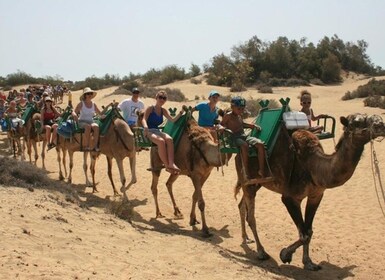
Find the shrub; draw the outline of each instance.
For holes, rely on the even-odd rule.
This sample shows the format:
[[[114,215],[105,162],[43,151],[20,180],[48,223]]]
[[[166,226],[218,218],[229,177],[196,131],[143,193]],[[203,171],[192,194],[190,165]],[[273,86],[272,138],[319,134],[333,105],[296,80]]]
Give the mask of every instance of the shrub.
[[[265,85],[261,85],[259,86],[258,87],[258,92],[261,93],[273,93],[272,87]]]
[[[202,82],[202,80],[201,79],[191,78],[190,81],[192,84],[201,84]]]
[[[194,101],[195,100],[199,100],[200,99],[198,95],[195,95]]]
[[[261,105],[258,103],[262,100],[261,98],[255,99],[252,98],[252,99],[247,100],[246,105],[246,109],[250,112],[250,116],[252,117],[256,117],[258,115],[261,108]],[[279,106],[278,102],[274,99],[269,99],[269,103],[268,108],[278,108]]]
[[[385,98],[378,95],[374,95],[376,96],[370,96],[364,99],[364,106],[372,107],[376,107],[380,108],[385,109]]]

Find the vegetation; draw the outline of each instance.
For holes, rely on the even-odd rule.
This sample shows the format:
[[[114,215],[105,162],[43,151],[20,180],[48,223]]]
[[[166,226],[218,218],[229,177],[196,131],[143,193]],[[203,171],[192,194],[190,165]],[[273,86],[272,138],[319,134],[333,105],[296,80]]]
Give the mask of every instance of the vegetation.
[[[313,81],[319,84],[324,84],[337,83],[341,81],[341,70],[350,71],[372,75],[380,75],[385,73],[380,67],[374,67],[366,53],[368,45],[365,41],[361,40],[356,43],[348,42],[344,42],[335,35],[331,38],[325,36],[316,46],[312,43],[307,43],[305,38],[298,41],[294,40],[290,41],[285,37],[279,37],[276,41],[270,42],[263,42],[256,36],[244,43],[233,48],[230,57],[223,54],[215,56],[212,60],[210,65],[205,66],[208,73],[208,83],[213,85],[226,86],[230,87],[236,91],[244,90],[244,86],[249,86],[256,83],[263,83],[269,86],[290,86],[307,85]]]
[[[375,67],[366,53],[368,45],[365,41],[360,40],[355,43],[351,42],[345,42],[335,35],[330,38],[326,36],[316,44],[309,42],[304,38],[298,41],[289,39],[285,37],[279,37],[273,42],[263,42],[256,35],[242,44],[233,47],[230,56],[220,54],[213,57],[209,63],[203,66],[203,71],[207,73],[207,84],[230,87],[231,92],[245,91],[247,86],[263,84],[266,88],[280,86],[300,86],[312,84],[322,85],[326,84],[337,83],[341,81],[341,70],[370,75],[385,75],[385,71],[379,67]],[[106,74],[102,77],[91,76],[82,81],[64,81],[61,76],[37,78],[21,71],[0,78],[0,86],[4,89],[18,85],[29,84],[66,84],[71,90],[77,90],[88,86],[94,89],[100,89],[112,86],[122,86],[128,90],[140,84],[151,87],[165,85],[178,80],[190,79],[192,83],[197,84],[203,81],[196,76],[203,74],[201,68],[192,62],[187,74],[184,69],[172,64],[161,69],[152,68],[143,74],[130,74],[121,78],[117,75]]]
[[[385,109],[385,80],[381,80],[371,79],[367,84],[360,86],[352,92],[348,91],[342,98],[342,100],[350,100],[356,98],[365,98],[363,102],[364,102],[365,106],[372,107],[377,107]]]

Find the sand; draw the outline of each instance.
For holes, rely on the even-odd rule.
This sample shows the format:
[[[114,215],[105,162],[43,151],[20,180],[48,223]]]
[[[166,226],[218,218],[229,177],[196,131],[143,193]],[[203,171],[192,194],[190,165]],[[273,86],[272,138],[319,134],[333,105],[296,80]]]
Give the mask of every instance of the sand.
[[[189,226],[189,216],[193,187],[189,177],[181,176],[174,185],[174,193],[178,204],[184,215],[184,219],[174,219],[172,206],[165,185],[168,176],[166,172],[161,173],[159,188],[160,209],[166,218],[155,219],[155,207],[150,188],[152,174],[145,169],[149,166],[149,152],[144,151],[139,154],[137,160],[138,182],[127,191],[132,212],[130,222],[110,213],[111,201],[120,200],[112,197],[112,190],[106,173],[107,165],[103,155],[97,162],[97,178],[99,193],[91,194],[91,189],[86,187],[82,167],[82,153],[76,153],[72,190],[79,196],[79,202],[68,198],[68,194],[64,189],[36,188],[32,191],[18,186],[0,186],[0,217],[1,221],[0,264],[0,279],[251,279],[384,279],[385,220],[378,203],[372,175],[370,145],[368,144],[352,178],[341,187],[326,191],[323,200],[315,218],[310,254],[314,262],[319,263],[324,268],[317,272],[305,271],[302,267],[302,249],[297,251],[291,264],[282,264],[279,258],[279,251],[297,239],[297,231],[280,199],[280,195],[263,189],[257,194],[256,215],[260,238],[271,258],[268,262],[256,260],[255,244],[241,245],[240,223],[237,205],[233,192],[236,176],[233,159],[224,169],[224,175],[215,168],[204,186],[203,193],[206,203],[206,218],[213,236],[207,239],[200,237],[200,226],[194,227]],[[342,94],[368,82],[364,77],[350,75],[341,85],[288,88],[274,88],[274,94],[260,94],[251,89],[242,94],[247,97],[274,99],[290,97],[292,109],[299,109],[298,93],[303,89],[308,89],[313,95],[313,109],[316,114],[325,113],[337,118],[356,112],[384,115],[384,110],[364,107],[361,99],[341,101]],[[223,94],[230,94],[228,89],[201,84],[195,85],[187,81],[180,81],[167,86],[181,89],[190,101],[183,103],[187,105],[196,105],[195,96],[205,97],[212,88]],[[51,150],[45,159],[49,178],[58,179],[58,170],[55,151]],[[98,105],[106,105],[113,100],[120,101],[125,97],[110,95],[115,88],[99,91],[95,100]],[[385,141],[374,144],[381,171],[385,171]],[[331,153],[334,148],[333,139],[321,141],[326,152]],[[5,150],[5,135],[0,135],[2,155],[11,156]],[[121,188],[116,164],[113,171],[116,184]],[[181,103],[167,102],[166,106],[181,108]],[[125,162],[126,177],[130,179],[128,158]],[[143,101],[148,105],[155,103],[154,99],[147,98]],[[336,142],[341,132],[341,126],[338,122]],[[78,100],[79,92],[74,92],[74,100]],[[41,158],[36,165],[41,168]]]

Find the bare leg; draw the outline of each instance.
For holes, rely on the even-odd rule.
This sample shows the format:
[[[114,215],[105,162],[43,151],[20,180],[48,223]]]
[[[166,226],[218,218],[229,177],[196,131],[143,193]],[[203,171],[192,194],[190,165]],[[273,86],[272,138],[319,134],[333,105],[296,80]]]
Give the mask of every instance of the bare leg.
[[[93,123],[92,125],[93,137],[93,145],[92,149],[94,149],[98,147],[99,135],[99,126],[97,124]]]

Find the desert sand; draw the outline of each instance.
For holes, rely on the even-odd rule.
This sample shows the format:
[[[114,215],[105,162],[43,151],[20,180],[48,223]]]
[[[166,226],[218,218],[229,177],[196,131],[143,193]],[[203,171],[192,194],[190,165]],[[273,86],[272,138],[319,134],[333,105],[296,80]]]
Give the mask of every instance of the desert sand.
[[[206,218],[213,237],[205,239],[200,236],[200,227],[189,227],[189,216],[193,186],[188,176],[181,176],[174,185],[174,194],[178,204],[184,215],[184,219],[174,219],[172,205],[165,186],[168,174],[162,171],[159,187],[159,198],[161,210],[165,218],[155,219],[155,207],[150,188],[152,174],[145,169],[149,166],[149,152],[143,151],[138,154],[137,161],[138,182],[127,191],[131,208],[130,219],[120,219],[110,211],[114,201],[120,201],[112,196],[112,189],[106,173],[107,165],[103,155],[98,159],[96,180],[99,192],[94,194],[86,187],[82,167],[82,153],[76,153],[73,184],[59,189],[50,187],[29,189],[16,186],[0,186],[0,218],[1,222],[0,263],[0,279],[266,279],[384,279],[385,220],[377,199],[372,173],[370,144],[368,144],[353,176],[345,185],[326,191],[322,202],[315,218],[310,254],[314,262],[319,263],[324,268],[317,272],[305,271],[302,267],[302,249],[297,251],[291,264],[282,264],[279,258],[279,251],[297,239],[297,231],[278,194],[263,189],[258,193],[255,214],[261,241],[272,259],[265,261],[256,260],[255,244],[242,245],[238,207],[233,193],[236,177],[233,159],[222,171],[214,169],[203,188],[203,193],[206,203]],[[316,114],[325,113],[338,118],[355,112],[384,115],[383,109],[363,107],[362,99],[340,101],[344,93],[368,82],[364,77],[350,75],[341,85],[286,88],[274,88],[274,94],[259,94],[254,88],[242,93],[246,97],[273,99],[291,97],[291,109],[300,109],[298,94],[303,89],[308,89],[313,95],[313,109]],[[212,88],[225,95],[230,94],[228,88],[212,87],[203,83],[196,85],[185,80],[167,86],[181,89],[189,100],[185,105],[193,105],[205,98]],[[106,105],[113,100],[120,101],[126,96],[120,95],[111,95],[115,88],[98,91],[95,101],[99,105]],[[58,169],[55,150],[51,150],[46,157],[47,175],[53,179],[58,180]],[[385,141],[373,143],[384,181],[385,155]],[[335,143],[332,139],[321,141],[327,153],[333,153]],[[5,135],[1,135],[0,142],[2,156],[11,156],[5,149]],[[113,168],[116,185],[121,188],[116,164]],[[166,106],[180,108],[183,104],[167,101]],[[126,177],[130,179],[128,158],[125,162]],[[69,187],[76,195],[77,199],[69,199]],[[154,104],[154,99],[144,98],[145,105]],[[341,126],[338,121],[336,143],[341,133]],[[74,92],[74,100],[78,100],[80,92]],[[40,157],[36,166],[42,168]],[[226,103],[221,103],[220,107],[228,107]],[[200,100],[193,100],[199,95]]]

